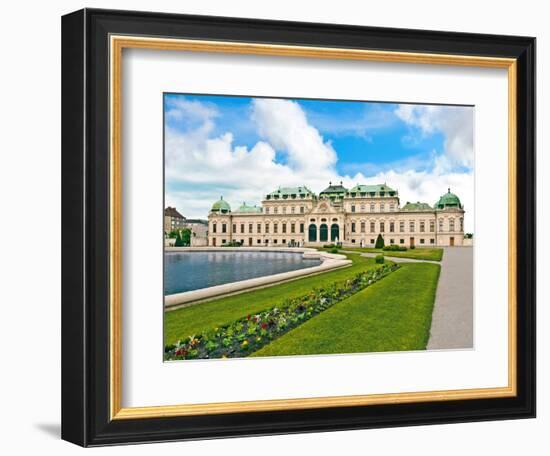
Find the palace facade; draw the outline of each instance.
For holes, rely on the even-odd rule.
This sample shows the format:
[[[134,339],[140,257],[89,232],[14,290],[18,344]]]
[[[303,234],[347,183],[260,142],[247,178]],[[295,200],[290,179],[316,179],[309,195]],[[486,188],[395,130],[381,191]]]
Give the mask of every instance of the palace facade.
[[[407,203],[401,207],[398,192],[385,184],[375,185],[358,185],[350,189],[330,183],[318,196],[305,186],[280,188],[265,196],[260,207],[244,203],[234,211],[223,197],[212,205],[208,218],[208,246],[216,246],[236,242],[246,246],[258,246],[319,245],[338,242],[348,246],[374,247],[378,234],[382,236],[386,245],[396,244],[408,247],[461,246],[464,240],[464,208],[458,197],[450,191],[442,195],[433,207],[426,203]]]

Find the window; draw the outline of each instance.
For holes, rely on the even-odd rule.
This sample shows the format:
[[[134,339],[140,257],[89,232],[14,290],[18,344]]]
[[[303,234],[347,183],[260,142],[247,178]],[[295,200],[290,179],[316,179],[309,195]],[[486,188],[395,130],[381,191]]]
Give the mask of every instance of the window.
[[[399,224],[399,230],[400,232],[404,232],[405,230],[405,223],[404,221],[400,221]]]
[[[415,223],[414,221],[410,221],[409,226],[409,230],[412,234],[415,230]]]
[[[257,244],[261,244],[261,240],[259,239],[257,239]]]
[[[389,208],[390,212],[393,212],[395,208],[394,204],[390,204]]]
[[[284,245],[286,243],[286,239],[283,239],[282,242]]]
[[[431,238],[430,240],[430,244],[434,244],[435,243],[435,239]]]
[[[372,203],[370,205],[370,212],[375,212],[375,205],[376,204]]]
[[[443,220],[441,217],[439,220],[438,228],[440,232],[443,232]]]
[[[266,223],[265,226],[265,232],[266,234],[269,233],[269,223]]]
[[[304,233],[304,223],[300,223],[300,233]]]
[[[372,239],[371,237],[370,242],[372,244],[376,243],[375,242],[375,239]]]
[[[420,239],[420,244],[424,244],[425,242],[425,240],[424,239]]]
[[[370,223],[370,232],[373,233],[375,232],[375,222],[373,221],[371,222]]]
[[[244,233],[245,231],[245,226],[246,225],[242,224],[240,226],[240,233]]]
[[[385,224],[384,222],[380,222],[380,232],[384,232],[385,230]]]
[[[268,214],[269,214],[269,207],[266,207],[265,209],[265,213]]]
[[[286,206],[282,208],[282,213],[285,214],[286,214],[287,210],[287,207]]]
[[[355,243],[355,239],[351,239],[353,240],[350,242]]]
[[[394,244],[394,242],[395,244],[394,239],[390,239],[390,244]]]
[[[249,233],[252,233],[253,231],[253,225],[254,224],[250,223],[248,229],[249,227]]]
[[[303,214],[305,210],[304,206],[301,206],[300,209],[300,213],[302,213]]]
[[[232,227],[232,232],[235,233],[237,232],[236,224],[233,224]]]
[[[455,222],[454,218],[450,218],[449,221],[449,229],[452,233],[455,229]]]
[[[278,224],[276,223],[274,223],[273,228],[274,233],[277,233],[278,231]]]
[[[395,232],[395,224],[392,220],[390,223],[390,232],[393,232],[391,233]]]
[[[352,205],[351,208],[351,212],[354,213],[355,211],[355,205]]]
[[[227,226],[224,222],[222,225],[222,233],[226,233],[227,231]]]
[[[276,214],[278,213],[278,207],[274,207],[274,212],[273,210],[274,214]]]
[[[293,205],[291,208],[291,213],[294,214],[295,212],[295,208]]]
[[[463,219],[462,216],[459,220],[460,226],[460,230],[461,232],[464,231],[463,223]]]
[[[291,223],[291,233],[295,233],[295,223]]]
[[[225,244],[226,243],[226,239],[222,239],[222,244]]]
[[[404,239],[400,239],[399,243],[402,244],[404,244]]]
[[[258,234],[261,233],[261,225],[259,222],[257,225],[257,232]]]
[[[282,223],[282,233],[286,233],[287,231],[287,225],[286,223]]]
[[[360,208],[361,212],[365,212],[365,205],[363,204],[361,204]]]
[[[435,228],[435,222],[434,220],[430,220],[430,232],[434,232]]]
[[[351,232],[354,233],[356,232],[356,224],[357,223],[353,222],[351,224]]]
[[[366,229],[366,228],[365,224],[366,225],[364,221],[361,221],[361,233],[365,233]]]
[[[383,212],[385,211],[385,205],[386,204],[382,203],[380,205],[380,211]]]
[[[273,242],[275,244],[277,244],[278,240],[276,239],[274,239]]]
[[[425,232],[425,223],[424,221],[420,221],[420,232]]]
[[[214,223],[212,225],[212,232],[215,233],[217,232],[217,225],[218,224]]]

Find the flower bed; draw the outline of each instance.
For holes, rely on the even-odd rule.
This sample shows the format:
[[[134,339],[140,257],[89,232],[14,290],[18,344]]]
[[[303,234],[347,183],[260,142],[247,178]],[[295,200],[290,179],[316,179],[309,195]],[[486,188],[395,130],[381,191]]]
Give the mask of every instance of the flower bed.
[[[245,357],[335,304],[365,288],[384,277],[398,268],[397,264],[385,264],[375,269],[360,273],[344,282],[334,284],[325,288],[312,290],[309,294],[285,301],[282,306],[269,309],[254,315],[249,315],[230,324],[199,335],[193,335],[172,345],[165,346],[164,360],[173,360]]]

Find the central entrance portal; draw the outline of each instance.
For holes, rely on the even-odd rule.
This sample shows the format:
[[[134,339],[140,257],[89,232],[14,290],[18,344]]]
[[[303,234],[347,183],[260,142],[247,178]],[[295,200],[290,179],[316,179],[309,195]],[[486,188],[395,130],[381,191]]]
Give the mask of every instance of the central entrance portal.
[[[317,228],[315,224],[310,224],[308,228],[308,241],[311,242],[316,242],[317,240]]]
[[[325,224],[321,224],[320,227],[320,239],[318,239],[322,242],[324,242],[328,241],[328,226]]]
[[[335,223],[331,225],[331,241],[335,241],[338,239],[340,239],[339,232],[339,225]]]

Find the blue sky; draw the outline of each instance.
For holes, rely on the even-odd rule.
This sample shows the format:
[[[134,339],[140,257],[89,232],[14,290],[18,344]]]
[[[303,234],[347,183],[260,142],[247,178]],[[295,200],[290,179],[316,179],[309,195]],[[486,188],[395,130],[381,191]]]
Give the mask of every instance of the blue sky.
[[[342,180],[347,185],[385,181],[399,190],[403,204],[409,200],[424,200],[431,204],[450,187],[464,200],[473,205],[473,107],[442,106],[371,102],[260,98],[181,94],[165,94],[166,203],[174,205],[186,216],[206,218],[209,206],[222,195],[233,205],[244,201],[259,204],[264,194],[282,185],[307,185],[317,194],[328,185],[329,180]]]

